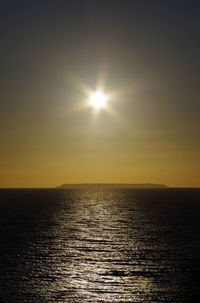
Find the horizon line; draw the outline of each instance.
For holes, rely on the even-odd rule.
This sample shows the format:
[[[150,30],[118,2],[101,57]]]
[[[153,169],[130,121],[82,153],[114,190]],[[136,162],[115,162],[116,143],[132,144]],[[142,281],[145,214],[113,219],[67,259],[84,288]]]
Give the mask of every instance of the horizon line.
[[[140,185],[140,186],[145,185],[159,185],[163,186],[163,187],[159,189],[182,188],[186,188],[190,189],[191,188],[198,189],[200,188],[200,184],[199,186],[170,186],[160,183],[121,183],[89,183],[84,182],[80,183],[64,183],[60,185],[52,186],[45,187],[45,186],[32,187],[24,186],[26,187],[22,187],[16,186],[18,187],[11,187],[9,186],[5,187],[1,187],[0,185],[0,189],[60,189],[58,188],[62,189],[62,186],[70,186],[77,185],[75,186],[88,185],[108,185],[123,186],[127,185],[131,186],[131,185],[135,186]],[[153,187],[153,189],[156,189],[156,187]],[[148,189],[152,189],[150,188],[145,188]]]

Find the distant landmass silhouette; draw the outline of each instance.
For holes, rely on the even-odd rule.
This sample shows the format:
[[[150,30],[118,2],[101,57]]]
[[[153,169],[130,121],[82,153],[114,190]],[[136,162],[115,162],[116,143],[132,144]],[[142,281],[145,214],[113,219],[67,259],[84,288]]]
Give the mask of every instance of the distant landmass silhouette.
[[[63,184],[57,187],[58,188],[64,189],[67,188],[78,188],[82,189],[89,188],[131,188],[140,189],[145,188],[149,189],[158,188],[158,189],[167,188],[167,186],[163,184],[154,184],[150,183],[138,184],[134,184],[108,183],[81,183],[79,184]]]

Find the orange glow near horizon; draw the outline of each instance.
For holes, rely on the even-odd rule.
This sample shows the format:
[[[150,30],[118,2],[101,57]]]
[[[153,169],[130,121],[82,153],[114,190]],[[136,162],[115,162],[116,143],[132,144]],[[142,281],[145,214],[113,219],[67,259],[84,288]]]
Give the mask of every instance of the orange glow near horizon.
[[[30,112],[28,117],[16,117],[9,125],[10,131],[5,132],[2,141],[0,181],[0,187],[54,187],[64,183],[154,183],[177,187],[198,187],[200,178],[199,167],[193,159],[197,159],[200,164],[200,156],[196,151],[196,147],[188,149],[187,138],[175,137],[174,130],[164,126],[161,131],[161,121],[156,122],[157,116],[151,118],[153,122],[149,123],[149,118],[152,113],[138,110],[139,104],[136,97],[127,97],[127,94],[132,94],[133,89],[129,86],[125,86],[121,89],[108,91],[104,94],[105,89],[102,83],[97,85],[96,91],[88,87],[79,80],[74,82],[80,93],[79,98],[74,99],[74,103],[67,107],[65,111],[48,113],[48,117],[36,124],[38,118],[35,112]],[[88,110],[91,106],[95,108],[93,114]],[[10,141],[6,140],[10,135]],[[181,146],[187,146],[183,150]]]

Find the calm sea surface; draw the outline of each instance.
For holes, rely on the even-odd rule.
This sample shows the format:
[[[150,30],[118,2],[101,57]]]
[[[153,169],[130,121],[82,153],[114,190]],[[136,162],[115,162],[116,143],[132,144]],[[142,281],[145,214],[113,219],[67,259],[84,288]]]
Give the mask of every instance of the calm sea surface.
[[[75,303],[86,302],[200,302],[200,190],[196,189],[129,190],[119,190],[91,191],[51,189],[7,190],[0,190],[0,302],[24,303],[33,302],[71,302]]]

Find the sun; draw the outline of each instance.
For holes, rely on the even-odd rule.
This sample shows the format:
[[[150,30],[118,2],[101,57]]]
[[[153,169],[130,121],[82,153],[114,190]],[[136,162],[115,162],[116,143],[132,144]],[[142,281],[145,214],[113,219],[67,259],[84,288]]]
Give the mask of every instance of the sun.
[[[94,108],[99,109],[105,107],[107,100],[108,99],[107,96],[100,91],[98,91],[94,93],[90,96],[90,103]]]

